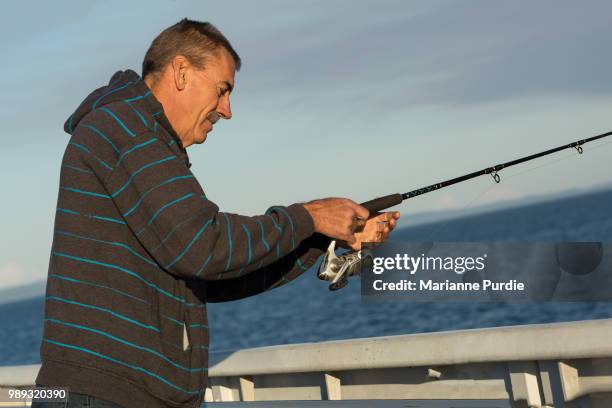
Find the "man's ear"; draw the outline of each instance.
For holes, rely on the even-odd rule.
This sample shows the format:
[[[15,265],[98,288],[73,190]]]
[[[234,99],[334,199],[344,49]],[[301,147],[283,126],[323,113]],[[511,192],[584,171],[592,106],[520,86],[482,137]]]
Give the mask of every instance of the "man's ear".
[[[176,88],[180,91],[184,90],[189,79],[189,68],[190,64],[185,57],[179,55],[175,57],[172,61],[172,65],[174,81]]]

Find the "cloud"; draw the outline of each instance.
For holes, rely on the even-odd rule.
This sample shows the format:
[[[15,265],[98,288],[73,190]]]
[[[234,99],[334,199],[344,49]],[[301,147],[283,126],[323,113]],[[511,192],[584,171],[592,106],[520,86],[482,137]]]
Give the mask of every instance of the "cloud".
[[[337,104],[344,97],[346,101],[360,99],[367,103],[375,102],[380,109],[427,104],[481,104],[534,95],[612,95],[612,84],[608,74],[612,66],[612,55],[608,51],[608,39],[612,34],[612,3],[599,1],[593,3],[587,8],[576,2],[541,1],[536,3],[523,1],[501,3],[484,1],[429,3],[429,8],[414,11],[410,3],[396,3],[372,10],[371,4],[329,9],[324,17],[307,17],[290,26],[285,25],[267,32],[266,36],[253,35],[250,39],[239,39],[245,50],[245,70],[254,71],[252,75],[258,81],[246,84],[252,89],[285,90],[287,95],[295,95],[298,88],[301,98],[320,98],[322,103]],[[336,95],[333,89],[351,89]],[[280,8],[281,15],[289,12]]]
[[[0,289],[4,289],[12,287],[15,287],[31,283],[45,279],[45,275],[31,271],[18,262],[11,261],[0,266]]]

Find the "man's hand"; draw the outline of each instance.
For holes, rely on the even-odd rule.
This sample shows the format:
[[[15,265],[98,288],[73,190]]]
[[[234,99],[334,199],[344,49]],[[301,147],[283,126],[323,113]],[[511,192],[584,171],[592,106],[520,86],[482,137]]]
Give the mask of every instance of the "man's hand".
[[[362,229],[358,230],[355,234],[355,242],[351,243],[341,241],[338,243],[341,247],[350,248],[354,250],[361,250],[361,244],[365,242],[383,242],[387,240],[389,233],[397,226],[397,221],[400,217],[400,212],[394,212],[376,213],[368,219]]]
[[[309,202],[303,205],[305,209],[309,212],[313,220],[315,232],[320,233],[334,239],[345,241],[350,245],[356,244],[357,240],[355,232],[358,228],[363,227],[369,215],[368,210],[354,202],[348,199],[340,198],[327,198]]]

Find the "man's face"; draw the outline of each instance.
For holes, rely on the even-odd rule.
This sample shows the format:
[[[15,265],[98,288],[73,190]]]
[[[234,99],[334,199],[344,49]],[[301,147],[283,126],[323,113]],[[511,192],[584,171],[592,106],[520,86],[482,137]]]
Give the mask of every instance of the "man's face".
[[[208,133],[212,131],[214,124],[219,118],[230,119],[232,115],[230,105],[230,94],[234,86],[235,66],[232,56],[222,47],[217,50],[216,56],[210,58],[204,69],[198,69],[192,66],[188,69],[185,87],[177,96],[180,113],[179,126],[175,129],[179,135],[185,148],[193,144],[200,144],[205,141]]]

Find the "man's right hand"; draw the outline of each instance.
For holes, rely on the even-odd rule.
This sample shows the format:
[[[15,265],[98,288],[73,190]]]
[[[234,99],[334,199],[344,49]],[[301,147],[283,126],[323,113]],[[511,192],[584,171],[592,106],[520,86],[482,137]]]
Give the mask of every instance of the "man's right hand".
[[[315,232],[320,233],[334,239],[345,241],[350,244],[355,243],[356,239],[355,234],[355,229],[359,226],[363,226],[369,215],[369,211],[351,200],[343,198],[328,198],[311,201],[302,205],[309,213],[313,219]]]

